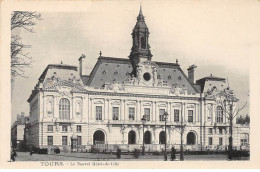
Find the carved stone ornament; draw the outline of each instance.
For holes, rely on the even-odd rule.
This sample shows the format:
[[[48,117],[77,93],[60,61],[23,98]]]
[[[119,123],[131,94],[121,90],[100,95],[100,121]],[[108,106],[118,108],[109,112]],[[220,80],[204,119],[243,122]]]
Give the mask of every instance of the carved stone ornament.
[[[187,92],[187,88],[186,87],[182,87],[178,85],[174,85],[170,90],[170,94],[175,94],[177,96],[181,95],[185,95]]]
[[[112,83],[105,83],[105,89],[108,90],[113,90],[114,92],[118,92],[126,90],[124,89],[124,85],[119,83],[115,81]]]
[[[57,87],[57,89],[58,93],[62,95],[63,96],[69,96],[71,92],[71,88],[66,86],[61,86]]]

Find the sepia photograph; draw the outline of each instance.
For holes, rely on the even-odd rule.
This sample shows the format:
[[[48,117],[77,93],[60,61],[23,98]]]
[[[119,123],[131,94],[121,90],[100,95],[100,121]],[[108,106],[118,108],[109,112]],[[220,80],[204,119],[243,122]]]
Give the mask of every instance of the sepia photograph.
[[[7,54],[1,62],[5,62],[7,79],[9,92],[4,94],[11,97],[7,107],[1,102],[1,127],[7,131],[5,135],[6,154],[2,160],[9,164],[9,168],[22,168],[23,164],[28,167],[35,162],[38,167],[101,168],[151,168],[157,164],[157,168],[177,168],[173,164],[184,163],[225,164],[227,169],[233,163],[248,164],[253,162],[252,156],[260,152],[252,150],[252,128],[259,126],[250,124],[256,113],[251,109],[252,89],[251,85],[253,76],[250,67],[259,54],[260,46],[260,1],[190,1],[134,1],[36,2],[15,2],[2,4],[6,6],[4,23],[8,23],[7,32],[8,41],[0,48],[6,47]],[[130,165],[136,162],[143,163],[147,165],[142,167]],[[4,97],[3,88],[0,97]],[[166,162],[166,167],[160,166]],[[202,168],[197,165],[192,168]]]

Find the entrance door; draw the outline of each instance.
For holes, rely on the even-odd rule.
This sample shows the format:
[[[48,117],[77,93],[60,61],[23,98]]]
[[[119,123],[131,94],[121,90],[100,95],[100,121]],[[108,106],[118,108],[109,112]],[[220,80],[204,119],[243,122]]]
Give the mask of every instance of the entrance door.
[[[105,144],[105,136],[103,132],[104,131],[98,130],[94,133],[93,138],[93,143],[94,145],[99,144]]]

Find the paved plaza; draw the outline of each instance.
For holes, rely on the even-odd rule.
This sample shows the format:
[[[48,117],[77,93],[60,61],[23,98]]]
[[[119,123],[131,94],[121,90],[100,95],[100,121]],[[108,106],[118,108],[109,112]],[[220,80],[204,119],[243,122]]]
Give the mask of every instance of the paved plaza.
[[[149,154],[141,155],[136,159],[131,155],[121,155],[121,159],[117,159],[115,154],[89,153],[64,153],[47,155],[43,154],[34,154],[30,156],[29,152],[17,152],[16,162],[17,161],[163,161],[163,155],[151,155]],[[208,155],[185,155],[184,157],[185,161],[205,161],[203,160],[212,161],[227,161],[227,155],[223,154],[212,154]],[[235,158],[235,160],[249,160],[249,157],[238,157],[240,158]],[[176,159],[178,160],[180,159],[179,154],[177,154]],[[170,155],[168,155],[168,162],[170,159]]]

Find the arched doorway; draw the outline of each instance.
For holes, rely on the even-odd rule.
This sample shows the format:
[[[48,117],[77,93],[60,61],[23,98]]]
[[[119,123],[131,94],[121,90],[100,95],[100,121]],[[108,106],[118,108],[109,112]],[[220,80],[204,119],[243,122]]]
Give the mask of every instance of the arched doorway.
[[[150,131],[146,131],[144,134],[144,143],[147,144],[151,144],[151,132]]]
[[[196,141],[196,137],[194,133],[193,132],[189,132],[187,135],[187,145],[195,145]]]
[[[135,144],[136,142],[136,134],[133,130],[129,132],[128,135],[128,144]]]
[[[105,135],[103,131],[99,130],[95,131],[95,132],[93,136],[93,142],[94,146],[96,144],[105,144]]]
[[[161,144],[165,144],[165,131],[161,131],[159,135],[159,143]]]

